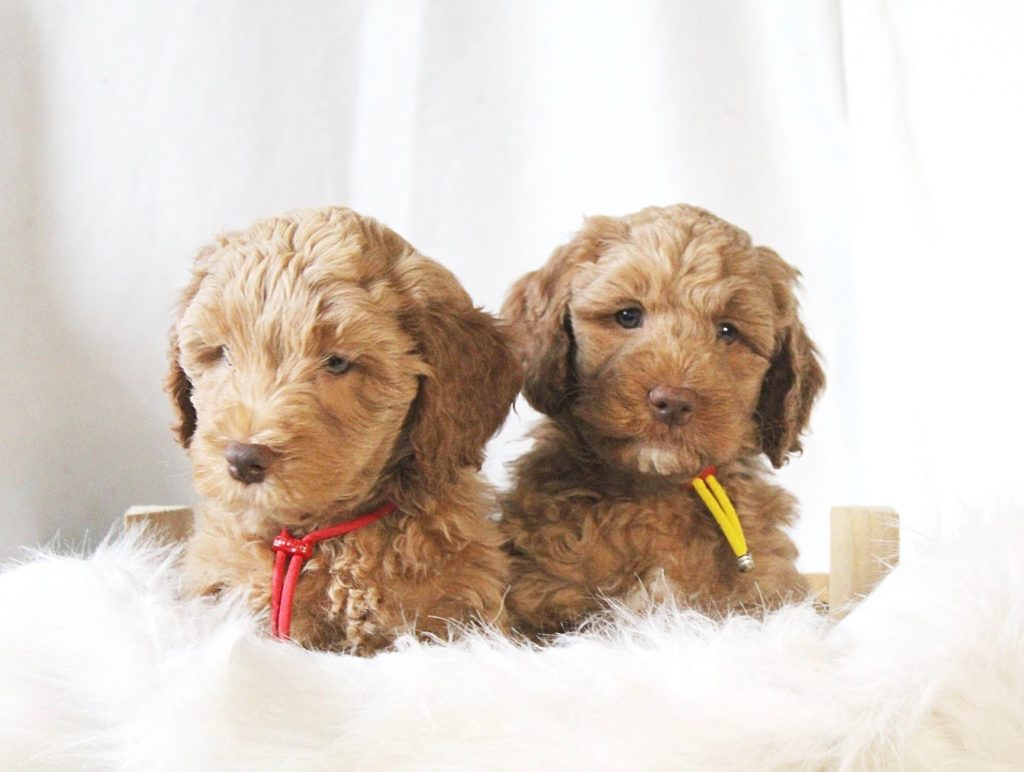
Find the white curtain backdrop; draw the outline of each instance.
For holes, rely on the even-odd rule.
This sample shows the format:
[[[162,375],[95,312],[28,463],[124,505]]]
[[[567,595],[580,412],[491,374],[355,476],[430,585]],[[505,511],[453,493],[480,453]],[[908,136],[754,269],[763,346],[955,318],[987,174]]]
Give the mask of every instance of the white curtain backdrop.
[[[60,535],[75,542],[101,537],[128,504],[193,502],[187,460],[165,429],[171,417],[160,386],[171,304],[186,279],[190,252],[214,234],[287,209],[335,203],[376,216],[455,271],[477,302],[496,312],[511,281],[535,267],[591,213],[622,214],[650,204],[697,203],[733,221],[803,270],[805,319],[826,357],[829,387],[812,420],[813,435],[780,478],[804,503],[797,535],[806,571],[827,568],[828,508],[835,503],[889,504],[901,511],[910,537],[933,533],[971,508],[1020,497],[1020,286],[1022,249],[1017,231],[1024,169],[1024,5],[1008,2],[682,0],[613,2],[467,0],[255,3],[238,0],[144,3],[127,0],[8,0],[0,6],[0,233],[0,557]],[[492,447],[487,472],[500,484],[534,414],[522,403]]]

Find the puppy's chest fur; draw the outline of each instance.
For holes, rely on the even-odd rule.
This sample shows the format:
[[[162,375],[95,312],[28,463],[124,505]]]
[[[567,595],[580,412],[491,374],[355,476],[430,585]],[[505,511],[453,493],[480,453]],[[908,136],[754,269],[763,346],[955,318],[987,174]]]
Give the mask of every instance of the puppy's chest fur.
[[[556,479],[515,486],[505,501],[505,529],[513,556],[513,585],[509,604],[529,628],[550,632],[558,621],[574,620],[601,607],[603,599],[610,598],[635,608],[667,600],[713,612],[763,603],[775,605],[774,599],[802,593],[803,584],[793,565],[797,552],[782,527],[791,523],[796,507],[791,495],[739,466],[719,475],[737,510],[757,566],[750,574],[739,573],[734,554],[713,518],[689,485],[660,486],[655,490],[610,490],[598,477],[569,489]]]
[[[713,581],[717,583],[734,579],[728,565],[731,552],[715,521],[689,488],[644,495],[611,494],[578,488],[548,497],[544,492],[532,491],[519,498],[513,492],[506,516],[512,529],[523,527],[515,542],[551,566],[575,563],[583,579],[597,591],[614,592],[617,585],[652,570],[663,570],[680,591],[698,593],[702,585]],[[759,503],[732,496],[745,524],[751,520],[748,512]]]
[[[336,648],[355,649],[378,648],[390,640],[384,631],[390,629],[393,636],[399,614],[393,592],[387,592],[375,575],[373,553],[388,550],[390,538],[382,540],[360,539],[358,533],[321,543],[303,575],[302,581],[307,582],[307,597],[303,598],[303,620],[305,629],[296,632],[305,640],[313,641],[317,648]]]
[[[395,635],[391,622],[396,616],[394,593],[384,593],[372,565],[374,555],[386,551],[389,539],[357,532],[317,544],[312,558],[305,563],[297,585],[293,607],[292,635],[294,639],[312,647],[342,650],[378,648]],[[244,533],[230,521],[207,508],[196,534],[189,545],[185,560],[185,575],[193,591],[207,594],[244,587],[254,610],[262,611],[268,608],[275,555],[270,547],[271,537]]]
[[[466,522],[464,528],[446,522],[443,534],[430,517],[397,513],[388,520],[316,545],[313,557],[304,564],[294,598],[291,637],[307,647],[367,654],[386,647],[403,633],[446,635],[450,619],[468,622],[476,620],[499,621],[506,574],[504,558],[497,547],[500,538],[493,524],[481,518]],[[252,607],[259,612],[268,609],[274,559],[270,536],[244,533],[231,516],[208,505],[185,555],[185,575],[191,591],[206,594],[239,587],[247,592]]]

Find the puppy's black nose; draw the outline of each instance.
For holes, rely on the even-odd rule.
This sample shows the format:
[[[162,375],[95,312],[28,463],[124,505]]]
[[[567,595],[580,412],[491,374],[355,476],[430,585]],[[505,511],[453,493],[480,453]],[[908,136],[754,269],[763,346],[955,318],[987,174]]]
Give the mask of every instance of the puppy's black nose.
[[[268,469],[274,460],[275,454],[271,449],[264,445],[233,442],[225,449],[225,456],[228,466],[228,470],[232,477],[246,484],[262,482],[266,475]]]
[[[691,389],[660,385],[650,390],[649,395],[649,402],[653,415],[657,420],[669,425],[682,425],[688,422],[692,416],[697,403],[697,394]]]

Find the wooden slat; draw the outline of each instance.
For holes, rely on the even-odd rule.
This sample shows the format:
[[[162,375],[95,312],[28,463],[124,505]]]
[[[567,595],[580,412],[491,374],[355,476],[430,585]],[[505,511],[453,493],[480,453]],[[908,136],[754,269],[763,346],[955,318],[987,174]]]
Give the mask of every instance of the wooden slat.
[[[883,507],[834,507],[831,512],[831,553],[828,596],[831,618],[839,619],[846,615],[855,603],[867,595],[899,560],[899,518],[894,509]]]
[[[126,529],[145,528],[148,533],[164,543],[184,542],[192,535],[194,516],[192,508],[181,506],[132,506],[125,513],[123,521]]]
[[[829,598],[829,574],[825,573],[813,573],[809,574],[804,574],[803,577],[809,586],[812,596],[817,604],[827,605]]]

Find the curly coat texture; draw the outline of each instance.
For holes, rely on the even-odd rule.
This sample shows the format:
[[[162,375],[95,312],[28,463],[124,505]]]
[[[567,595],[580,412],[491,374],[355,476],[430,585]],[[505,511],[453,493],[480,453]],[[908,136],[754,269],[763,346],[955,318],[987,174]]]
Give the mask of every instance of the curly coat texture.
[[[448,635],[450,622],[502,624],[508,565],[492,514],[495,495],[479,474],[484,445],[505,419],[522,378],[505,333],[491,316],[475,308],[453,275],[377,222],[344,208],[295,212],[222,237],[196,254],[192,282],[183,293],[172,333],[168,389],[179,418],[174,430],[192,459],[196,487],[204,499],[184,563],[189,586],[202,595],[235,588],[247,590],[255,609],[269,604],[273,538],[284,526],[297,535],[349,519],[391,500],[398,510],[375,524],[321,544],[303,570],[295,599],[291,638],[312,648],[370,653],[388,645],[402,632]],[[246,484],[231,474],[226,454],[233,442],[267,447],[271,459],[263,480]],[[351,363],[344,372],[332,372],[326,364]]]
[[[795,519],[795,499],[770,481],[761,454],[778,467],[795,451],[824,378],[815,349],[799,319],[794,292],[799,273],[768,248],[754,246],[745,232],[697,207],[648,208],[626,217],[591,217],[569,243],[555,250],[545,266],[521,278],[511,289],[502,313],[512,324],[525,378],[523,391],[530,404],[548,417],[536,428],[534,448],[514,464],[513,487],[503,500],[503,525],[513,559],[509,608],[522,632],[545,633],[573,627],[610,598],[633,608],[668,598],[713,613],[769,607],[807,591],[794,563],[798,551],[782,529]],[[717,465],[719,479],[735,505],[757,567],[743,574],[721,532],[688,483],[707,465]],[[656,388],[686,395],[685,420],[659,420],[655,397]]]

